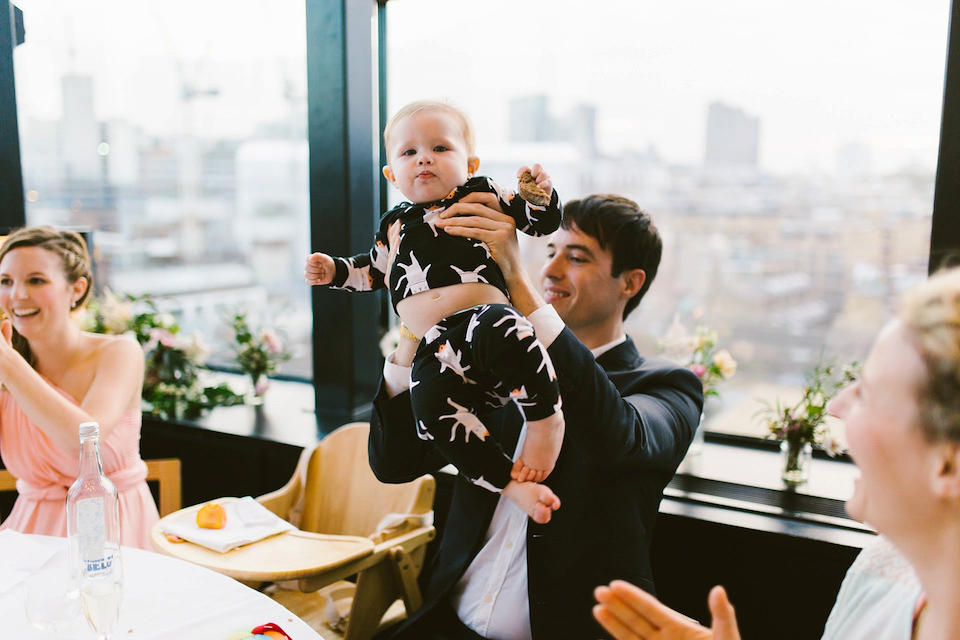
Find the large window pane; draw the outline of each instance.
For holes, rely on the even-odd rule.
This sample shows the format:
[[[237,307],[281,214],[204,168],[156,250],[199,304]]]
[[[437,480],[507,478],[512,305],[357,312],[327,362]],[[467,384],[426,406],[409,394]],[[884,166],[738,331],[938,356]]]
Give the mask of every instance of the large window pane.
[[[627,328],[646,354],[654,353],[675,317],[691,331],[699,323],[712,327],[740,364],[738,373],[721,387],[721,398],[707,403],[708,424],[712,429],[759,435],[764,429],[754,417],[759,397],[789,401],[800,392],[804,372],[823,359],[862,360],[875,332],[889,315],[900,291],[926,275],[949,14],[948,0],[921,3],[832,1],[772,3],[755,0],[665,2],[608,0],[543,2],[492,0],[480,4],[430,0],[405,0],[388,4],[388,112],[415,98],[447,99],[464,108],[476,123],[481,171],[510,184],[519,165],[540,162],[549,170],[563,199],[607,191],[631,197],[652,214],[665,238],[665,258],[655,284]],[[526,242],[531,266],[539,265],[543,243]]]
[[[302,261],[309,248],[304,15],[303,2],[262,3],[249,0],[137,0],[17,0],[24,14],[26,41],[14,53],[28,222],[94,227],[100,283],[118,293],[169,295],[167,306],[179,317],[184,332],[200,331],[213,349],[213,363],[230,360],[223,323],[229,308],[245,307],[265,321],[276,319],[294,345],[295,359],[284,364],[283,373],[311,376],[309,291],[302,280]]]

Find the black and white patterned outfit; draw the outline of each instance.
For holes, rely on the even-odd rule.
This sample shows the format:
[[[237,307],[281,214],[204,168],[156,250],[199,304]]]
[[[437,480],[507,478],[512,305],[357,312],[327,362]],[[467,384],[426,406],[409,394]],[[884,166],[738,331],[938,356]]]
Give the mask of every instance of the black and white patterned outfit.
[[[433,441],[449,461],[476,484],[499,491],[510,481],[511,459],[487,433],[481,418],[485,411],[515,400],[528,420],[541,420],[554,414],[561,406],[553,365],[526,318],[510,305],[488,304],[453,313],[427,331],[418,348],[411,371],[411,397],[420,438]],[[463,283],[484,283],[493,285],[508,295],[505,280],[484,242],[451,235],[434,226],[441,212],[470,192],[496,193],[503,211],[515,219],[517,228],[531,236],[549,235],[559,227],[562,215],[556,190],[547,206],[533,205],[486,177],[473,177],[440,201],[418,204],[403,202],[383,215],[371,251],[348,258],[335,257],[336,272],[330,287],[354,291],[373,291],[389,285],[394,309],[401,299],[427,290]],[[389,226],[398,219],[401,223],[399,245],[391,272],[387,275]]]

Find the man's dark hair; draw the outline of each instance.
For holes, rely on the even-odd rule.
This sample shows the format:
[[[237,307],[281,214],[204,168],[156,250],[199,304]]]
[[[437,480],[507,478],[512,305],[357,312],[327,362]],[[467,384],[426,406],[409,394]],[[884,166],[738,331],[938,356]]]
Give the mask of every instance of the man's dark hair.
[[[591,195],[564,204],[562,228],[568,231],[573,227],[596,239],[601,248],[610,251],[612,258],[612,276],[617,277],[626,270],[639,268],[645,272],[646,278],[642,287],[626,304],[623,314],[624,319],[637,307],[656,276],[662,253],[662,239],[650,216],[630,199],[614,195]]]

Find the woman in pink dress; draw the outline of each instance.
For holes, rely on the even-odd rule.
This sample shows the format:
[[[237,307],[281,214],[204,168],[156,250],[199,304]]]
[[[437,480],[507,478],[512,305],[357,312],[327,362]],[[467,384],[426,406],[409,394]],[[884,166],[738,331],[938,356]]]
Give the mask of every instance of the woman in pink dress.
[[[8,236],[0,249],[0,306],[6,318],[0,325],[0,453],[4,466],[17,478],[18,500],[0,528],[47,535],[66,536],[65,495],[78,473],[79,423],[93,421],[100,424],[100,447],[104,473],[115,483],[119,493],[122,544],[150,549],[149,534],[159,515],[145,480],[147,471],[139,453],[141,417],[140,401],[145,359],[140,345],[132,338],[83,332],[70,316],[84,303],[92,289],[91,261],[85,243],[79,234],[46,226],[19,229]]]

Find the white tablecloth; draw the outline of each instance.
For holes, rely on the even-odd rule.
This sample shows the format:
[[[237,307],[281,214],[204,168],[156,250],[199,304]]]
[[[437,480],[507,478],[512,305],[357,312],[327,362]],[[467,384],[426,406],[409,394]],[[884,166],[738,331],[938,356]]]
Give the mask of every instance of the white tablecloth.
[[[123,547],[124,575],[124,590],[120,616],[113,636],[119,640],[225,640],[269,622],[277,623],[293,640],[321,640],[320,635],[274,600],[228,577],[180,560],[152,552]],[[30,625],[24,613],[20,582],[31,572],[37,569],[57,550],[65,548],[66,539],[22,534],[5,530],[0,532],[0,624],[4,628],[3,637],[17,637],[22,630],[32,637],[41,633]],[[95,638],[81,612],[61,637],[70,640],[90,640]]]

